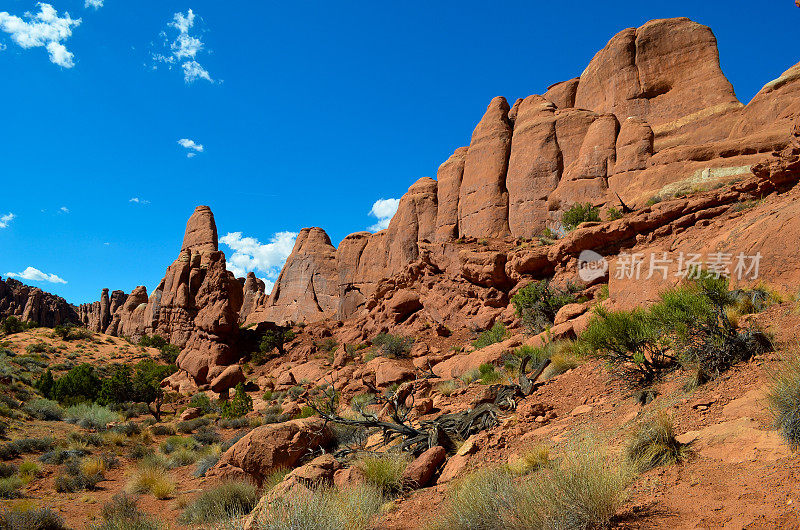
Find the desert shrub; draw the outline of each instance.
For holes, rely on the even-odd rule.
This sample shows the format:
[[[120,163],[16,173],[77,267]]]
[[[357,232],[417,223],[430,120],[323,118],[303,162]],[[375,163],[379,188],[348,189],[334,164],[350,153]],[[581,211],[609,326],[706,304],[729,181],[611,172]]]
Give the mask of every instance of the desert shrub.
[[[567,210],[563,212],[561,220],[562,224],[567,231],[575,230],[582,222],[593,222],[600,221],[599,211],[597,207],[592,206],[591,203],[576,203]]]
[[[237,418],[243,416],[253,410],[252,399],[246,394],[243,383],[238,383],[235,388],[235,392],[233,397],[222,404],[222,410],[221,415],[225,418]]]
[[[688,455],[688,449],[686,445],[682,444],[675,439],[673,420],[666,413],[661,412],[654,417],[642,423],[634,433],[626,448],[626,457],[630,465],[640,473],[656,467],[673,464],[684,460]]]
[[[507,516],[507,528],[605,528],[625,500],[625,490],[630,481],[630,475],[624,471],[603,451],[599,449],[596,443],[584,443],[573,447],[561,460],[559,464],[543,469],[516,488],[513,502]]]
[[[67,408],[65,412],[66,421],[77,424],[83,428],[98,430],[105,430],[108,424],[112,422],[117,422],[122,420],[122,416],[106,407],[92,403],[92,404],[81,403]]]
[[[43,454],[39,457],[39,461],[46,464],[55,465],[60,465],[72,459],[79,458],[89,453],[84,449],[54,449],[56,450],[49,451]]]
[[[547,466],[550,461],[550,456],[549,449],[545,446],[536,446],[525,450],[518,456],[509,460],[506,469],[513,475],[519,476],[528,474],[539,470]]]
[[[480,349],[485,347],[502,341],[507,338],[508,332],[505,325],[500,322],[495,322],[495,324],[488,330],[482,332],[472,344],[475,349]]]
[[[19,497],[20,493],[19,491],[23,484],[22,478],[16,476],[12,476],[0,479],[0,499],[11,499]]]
[[[23,438],[9,442],[18,454],[35,453],[41,453],[46,452],[52,449],[54,445],[54,440],[51,438]]]
[[[288,389],[287,394],[290,398],[294,400],[298,399],[303,392],[304,392],[304,388],[302,386],[296,385]]]
[[[171,425],[165,424],[154,424],[149,427],[150,431],[153,435],[159,436],[166,435],[170,436],[175,435],[175,429]]]
[[[92,365],[85,363],[73,368],[53,383],[51,394],[44,396],[58,401],[61,403],[77,403],[83,401],[94,401],[97,397],[101,386],[101,382]]]
[[[135,422],[129,421],[124,423],[116,425],[112,428],[112,431],[129,437],[132,436],[137,435],[141,433],[141,426]]]
[[[35,418],[47,421],[59,421],[63,419],[64,415],[64,411],[56,401],[45,399],[35,399],[23,405],[23,410]]]
[[[254,355],[252,359],[255,364],[262,364],[266,361],[269,354],[276,349],[281,356],[284,352],[284,344],[294,339],[295,335],[291,329],[282,327],[276,329],[266,331],[259,345],[259,353],[262,355]]]
[[[454,484],[447,497],[439,516],[427,527],[431,530],[470,530],[474,529],[499,530],[506,527],[503,522],[504,515],[512,504],[514,495],[514,486],[511,475],[502,469],[486,468],[469,474]]]
[[[791,448],[795,450],[800,447],[800,355],[794,351],[780,362],[778,366],[769,372],[769,380],[766,393],[767,401],[770,410],[777,430],[785,439]]]
[[[197,463],[197,465],[193,474],[194,477],[204,477],[208,470],[212,468],[219,460],[220,456],[216,454],[212,453],[201,458]]]
[[[171,453],[167,463],[167,468],[172,469],[193,464],[197,461],[197,453],[190,449],[183,447],[181,447]]]
[[[152,335],[143,335],[139,341],[139,345],[142,346],[156,348],[161,348],[167,345],[168,341],[164,338],[156,333]]]
[[[129,488],[133,493],[142,494],[151,494],[157,499],[166,499],[172,497],[175,491],[175,485],[166,472],[162,467],[143,463],[140,463],[131,480]]]
[[[191,505],[186,508],[180,518],[183,524],[199,524],[227,520],[250,513],[259,500],[258,490],[254,485],[248,482],[229,482],[202,492]]]
[[[563,288],[554,287],[548,279],[539,281],[533,281],[517,291],[512,297],[511,301],[515,308],[517,314],[521,319],[523,324],[530,333],[537,334],[543,331],[553,324],[557,312],[565,305],[579,301],[576,295],[580,288],[570,283]]]
[[[217,411],[207,394],[203,392],[200,392],[194,395],[193,395],[189,402],[189,407],[194,407],[199,408],[202,414],[208,414]]]
[[[104,505],[101,511],[103,522],[89,527],[93,530],[158,530],[163,527],[154,521],[138,508],[138,499],[134,496],[123,492],[114,495],[110,501]]]
[[[387,333],[380,333],[372,340],[372,344],[378,347],[378,348],[384,356],[392,358],[401,358],[406,356],[410,350],[413,343],[413,339]]]
[[[42,341],[38,341],[32,344],[28,344],[25,348],[26,354],[49,353],[53,353],[56,349],[49,346]]]
[[[619,208],[613,207],[608,207],[606,211],[607,220],[611,221],[616,220],[622,218],[624,214]]]
[[[325,352],[333,352],[338,345],[338,342],[332,337],[327,337],[316,343],[315,344],[318,349]]]
[[[168,344],[159,348],[160,352],[159,356],[165,363],[170,364],[175,364],[179,355],[181,350],[178,346],[172,344]]]
[[[357,465],[364,475],[365,480],[377,488],[385,495],[389,495],[399,492],[401,488],[401,481],[402,475],[408,465],[409,460],[406,454],[384,453],[381,454],[374,454],[365,456],[360,459]]]
[[[12,530],[66,530],[67,528],[63,519],[57,514],[50,509],[33,507],[23,507],[25,506],[11,509],[6,508],[0,509],[0,528]]]
[[[40,474],[41,470],[39,466],[35,462],[31,461],[23,461],[19,466],[18,472],[19,476],[24,482],[28,482]]]
[[[203,417],[199,417],[191,420],[181,421],[176,426],[177,433],[178,432],[185,434],[193,432],[199,428],[204,427],[212,423],[212,421],[208,418]]]
[[[18,470],[17,466],[13,464],[4,463],[0,462],[0,478],[7,478],[16,474]]]
[[[256,518],[256,527],[274,530],[315,529],[328,530],[340,529],[357,530],[367,530],[370,526],[370,520],[379,510],[385,499],[377,488],[366,485],[358,488],[349,488],[343,491],[339,491],[333,488],[319,488],[312,491],[282,498],[273,503]]]
[[[90,475],[83,473],[80,463],[76,459],[71,459],[66,461],[63,471],[55,477],[55,488],[57,492],[64,492],[68,493],[86,490],[93,490],[98,482],[104,479],[101,471]]]
[[[9,316],[3,320],[0,328],[4,335],[10,335],[14,334],[19,333],[26,330],[29,326],[25,322],[14,316]]]
[[[192,438],[201,445],[212,445],[220,442],[221,439],[219,433],[212,427],[203,427],[193,434]]]
[[[489,385],[497,383],[503,379],[503,375],[495,369],[494,365],[490,363],[484,363],[479,366],[478,371],[479,377],[481,384]]]
[[[193,438],[189,437],[175,436],[171,436],[163,441],[160,446],[162,453],[169,455],[174,451],[181,448],[194,449],[197,445]]]
[[[62,325],[58,325],[54,327],[54,335],[59,338],[65,341],[78,340],[84,339],[92,337],[92,333],[84,328],[80,328],[71,323],[67,323]]]
[[[221,418],[218,422],[219,427],[223,429],[240,429],[246,427],[250,425],[250,420],[245,417],[241,417],[237,418]],[[269,407],[264,413],[265,419],[270,412],[270,411],[274,411],[274,407]],[[280,407],[277,407],[278,410],[278,414],[280,414]],[[275,423],[273,422],[269,422],[265,421],[265,423]]]

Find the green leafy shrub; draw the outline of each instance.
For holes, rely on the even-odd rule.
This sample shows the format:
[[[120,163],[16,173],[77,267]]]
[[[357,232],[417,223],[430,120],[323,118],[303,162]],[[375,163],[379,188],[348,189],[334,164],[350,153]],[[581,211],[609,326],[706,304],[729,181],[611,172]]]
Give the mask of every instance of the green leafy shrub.
[[[224,521],[250,513],[257,503],[260,497],[257,488],[249,482],[229,482],[203,492],[196,498],[194,502],[185,509],[180,519],[183,524],[200,524]]]
[[[413,343],[413,339],[387,333],[380,333],[372,340],[372,344],[378,347],[378,348],[384,356],[392,358],[399,358],[406,357],[410,350]]]
[[[225,418],[237,418],[243,416],[253,410],[252,398],[247,395],[244,389],[244,385],[242,383],[238,383],[235,388],[234,396],[230,399],[222,404],[222,410],[221,415]]]
[[[68,373],[64,375],[55,381],[50,395],[44,396],[62,403],[73,404],[83,401],[93,401],[97,398],[101,386],[101,382],[92,365],[85,363],[71,369]]]
[[[175,429],[171,425],[165,424],[154,424],[149,427],[152,434],[157,436],[161,436],[165,435],[170,436],[175,435]]]
[[[203,392],[200,392],[192,396],[189,403],[189,407],[194,407],[199,408],[202,414],[208,414],[217,411],[207,394]]]
[[[0,478],[0,499],[12,499],[21,496],[19,491],[23,484],[22,478],[15,476],[4,478]]]
[[[498,321],[494,324],[492,328],[481,333],[478,337],[472,344],[475,349],[481,349],[495,343],[501,342],[507,338],[508,332],[504,324]]]
[[[575,230],[582,222],[593,222],[600,221],[599,211],[597,207],[592,206],[591,203],[576,203],[567,210],[563,212],[561,221],[564,228],[568,231]]]
[[[267,359],[267,357],[272,351],[277,349],[278,354],[281,355],[285,353],[284,348],[285,343],[289,342],[295,338],[295,334],[290,328],[282,327],[276,329],[266,331],[259,345],[259,351],[262,355],[252,359],[255,364],[263,364]]]
[[[576,295],[580,288],[570,283],[564,289],[555,287],[546,279],[539,281],[533,281],[517,291],[512,297],[511,301],[515,308],[517,314],[521,319],[527,330],[532,334],[538,334],[553,324],[556,314],[565,305],[580,301]]]
[[[617,220],[622,218],[624,214],[619,208],[613,207],[608,207],[606,211],[607,217],[609,221]]]
[[[140,346],[156,348],[161,348],[167,345],[168,341],[164,338],[156,333],[152,335],[143,335],[139,341]]]
[[[315,344],[318,349],[325,352],[333,352],[338,345],[338,343],[333,337],[329,337],[322,340]]]
[[[633,468],[640,472],[644,472],[653,468],[672,464],[684,461],[688,455],[688,447],[676,440],[673,421],[666,413],[662,412],[642,423],[633,434],[626,448],[626,458]]]
[[[14,316],[9,316],[4,319],[0,325],[0,329],[4,335],[10,335],[22,332],[29,328],[28,324],[22,321],[18,318]]]

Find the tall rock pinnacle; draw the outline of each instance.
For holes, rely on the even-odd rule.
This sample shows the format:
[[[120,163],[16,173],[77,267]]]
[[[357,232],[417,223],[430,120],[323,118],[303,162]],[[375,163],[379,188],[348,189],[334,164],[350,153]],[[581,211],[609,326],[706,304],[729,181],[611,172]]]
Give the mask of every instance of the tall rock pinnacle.
[[[196,207],[194,212],[188,220],[181,250],[182,251],[189,249],[198,252],[213,252],[218,250],[218,239],[217,230],[213,214],[209,206],[202,205]]]

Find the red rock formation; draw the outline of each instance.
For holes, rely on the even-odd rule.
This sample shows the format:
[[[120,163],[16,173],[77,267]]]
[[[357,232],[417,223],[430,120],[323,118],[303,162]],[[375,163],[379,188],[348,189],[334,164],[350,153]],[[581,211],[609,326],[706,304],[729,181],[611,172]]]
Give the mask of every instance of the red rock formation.
[[[30,321],[42,326],[51,327],[67,323],[79,324],[81,320],[76,307],[72,306],[61,297],[45,292],[38,288],[25,285],[14,279],[8,279],[4,281],[0,277],[0,320],[10,316],[14,316],[24,321]]]
[[[458,237],[458,215],[459,193],[463,176],[467,147],[459,147],[439,168],[437,174],[437,198],[438,208],[436,220],[436,241],[449,241]]]
[[[472,139],[466,155],[463,177],[459,195],[459,235],[483,238],[490,237],[502,237],[509,234],[508,223],[508,193],[505,182],[511,146],[512,128],[508,116],[510,108],[505,98],[497,97],[491,101],[486,112],[472,134]]]

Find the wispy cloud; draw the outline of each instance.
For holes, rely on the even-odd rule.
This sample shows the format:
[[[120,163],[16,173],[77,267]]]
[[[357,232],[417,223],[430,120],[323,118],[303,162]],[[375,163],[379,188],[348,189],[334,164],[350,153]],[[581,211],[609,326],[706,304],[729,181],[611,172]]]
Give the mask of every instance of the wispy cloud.
[[[10,222],[14,219],[15,219],[16,215],[12,213],[10,213],[0,216],[0,229],[5,228],[7,228]]]
[[[81,19],[72,19],[67,11],[62,18],[50,4],[40,2],[36,4],[39,9],[38,13],[25,13],[23,18],[12,15],[4,11],[0,13],[0,30],[10,35],[11,40],[24,49],[43,47],[48,51],[51,62],[65,68],[72,68],[74,64],[74,54],[68,51],[62,42],[68,39],[72,34],[72,28],[81,24]]]
[[[163,40],[163,52],[153,54],[154,67],[160,63],[165,64],[171,69],[178,64],[183,71],[185,83],[191,83],[199,79],[203,79],[211,83],[215,82],[208,71],[197,61],[198,55],[206,48],[201,38],[190,33],[195,24],[196,15],[190,8],[185,14],[180,12],[174,14],[173,19],[168,25],[168,31],[177,30],[177,35],[174,40],[170,40],[166,31],[161,33]]]
[[[85,8],[93,8],[96,10],[104,6],[104,0],[85,0],[85,5],[84,3]]]
[[[193,158],[198,153],[204,152],[204,146],[195,142],[196,141],[189,139],[183,138],[179,140],[178,139],[178,143],[187,150],[187,158]]]
[[[70,213],[70,210],[65,206],[63,206],[59,208],[58,213],[62,214],[66,214]]]
[[[227,268],[238,277],[243,277],[249,272],[256,272],[265,281],[266,291],[270,292],[286,260],[291,253],[297,236],[296,232],[287,231],[275,233],[267,244],[262,244],[258,239],[250,237],[243,237],[242,232],[235,232],[229,233],[219,239],[220,243],[224,244],[234,251],[227,260]]]
[[[50,274],[43,272],[38,269],[29,266],[23,271],[18,273],[10,272],[6,273],[6,276],[13,278],[17,278],[32,281],[37,281],[53,283],[65,284],[68,282],[54,274]]]
[[[142,199],[138,197],[134,197],[128,200],[130,201],[128,202],[137,204],[144,205],[150,204],[150,200]]]
[[[399,205],[400,199],[388,198],[390,199],[380,199],[375,202],[368,214],[378,219],[378,221],[367,229],[371,231],[376,232],[388,228],[391,219],[397,211]]]

